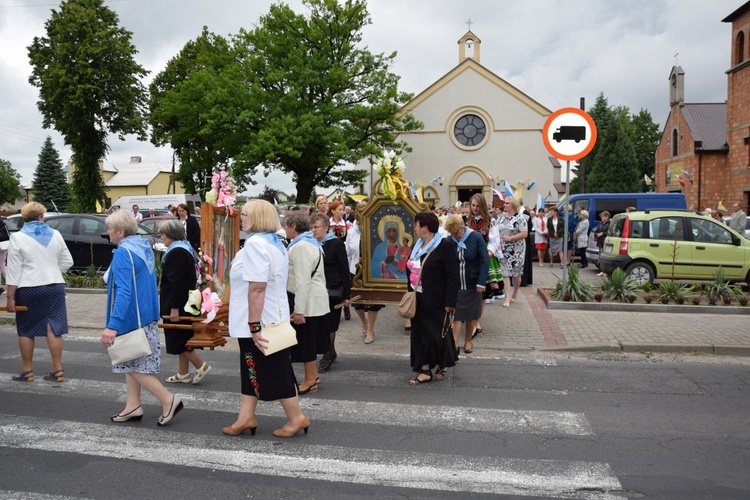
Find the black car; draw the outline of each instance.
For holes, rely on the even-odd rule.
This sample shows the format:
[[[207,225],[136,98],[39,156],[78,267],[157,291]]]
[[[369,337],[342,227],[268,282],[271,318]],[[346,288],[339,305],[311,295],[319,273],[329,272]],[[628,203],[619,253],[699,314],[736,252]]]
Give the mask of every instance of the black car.
[[[105,222],[106,216],[97,214],[46,214],[45,221],[48,226],[60,232],[70,252],[74,262],[72,269],[85,270],[92,262],[97,269],[104,270],[109,267],[112,259],[112,252],[117,246],[110,243],[106,234],[107,228]],[[138,233],[141,237],[149,239],[152,244],[158,240],[158,234],[151,233],[144,226],[139,226]]]

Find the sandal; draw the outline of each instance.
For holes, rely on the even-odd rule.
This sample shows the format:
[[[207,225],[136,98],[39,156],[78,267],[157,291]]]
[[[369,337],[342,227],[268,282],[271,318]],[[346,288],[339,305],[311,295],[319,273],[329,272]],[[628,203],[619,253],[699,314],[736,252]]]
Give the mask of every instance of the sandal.
[[[439,381],[443,380],[447,374],[447,370],[444,368],[436,368],[436,370],[434,376],[434,380]]]
[[[46,381],[58,382],[62,382],[66,379],[64,377],[63,370],[61,369],[53,372],[51,371],[47,374],[42,377]]]
[[[180,375],[178,372],[177,374],[170,376],[164,380],[168,383],[190,383],[191,381],[191,377],[189,373],[188,373],[184,375]]]
[[[333,360],[329,359],[322,358],[319,363],[318,369],[318,373],[326,373],[330,368]]]
[[[472,340],[477,336],[483,331],[481,327],[479,328],[475,328],[471,336]]]
[[[312,394],[316,393],[318,390],[321,382],[319,376],[314,383],[310,386],[302,391],[301,386],[302,385],[298,386],[298,395],[304,395],[309,393]]]
[[[22,372],[16,375],[13,375],[12,378],[13,381],[24,382],[32,382],[34,379],[33,369],[28,371]]]
[[[372,344],[375,340],[374,337],[374,333],[373,332],[373,336],[370,338],[365,337],[364,343],[370,345],[368,344]]]
[[[197,384],[211,371],[212,367],[204,362],[202,366],[196,370],[196,372],[192,380],[192,384]],[[189,373],[188,376],[189,378]]]
[[[409,382],[411,386],[415,386],[429,382],[433,380],[432,372],[429,370],[420,369],[417,376],[413,378]],[[421,380],[418,378],[420,374],[425,375],[429,375],[430,377],[429,379]]]

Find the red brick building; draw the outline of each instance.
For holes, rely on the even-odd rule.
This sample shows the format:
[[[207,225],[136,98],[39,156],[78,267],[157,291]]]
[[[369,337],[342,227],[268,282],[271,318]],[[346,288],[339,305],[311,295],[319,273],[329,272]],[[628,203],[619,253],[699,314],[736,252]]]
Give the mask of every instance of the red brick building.
[[[657,191],[684,192],[688,206],[697,209],[716,208],[721,200],[728,209],[738,200],[747,213],[750,199],[750,2],[747,2],[721,21],[732,23],[731,54],[731,64],[727,72],[728,82],[727,103],[684,103],[684,72],[680,66],[673,67],[669,77],[671,110],[663,131],[661,140],[656,152],[655,183]]]

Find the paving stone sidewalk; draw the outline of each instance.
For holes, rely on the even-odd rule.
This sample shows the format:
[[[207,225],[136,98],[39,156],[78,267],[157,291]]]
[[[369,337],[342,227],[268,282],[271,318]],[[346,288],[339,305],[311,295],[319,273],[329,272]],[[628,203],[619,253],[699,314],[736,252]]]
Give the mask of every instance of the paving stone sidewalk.
[[[677,352],[698,350],[723,354],[750,355],[750,314],[731,315],[694,313],[587,311],[581,310],[549,310],[537,293],[537,287],[552,288],[563,273],[559,268],[540,267],[535,263],[533,271],[533,285],[522,288],[517,301],[504,309],[500,300],[486,305],[482,321],[483,332],[475,339],[473,356],[497,356],[499,351],[538,350],[642,350]],[[350,322],[342,319],[336,342],[337,350],[346,353],[401,355],[407,356],[409,352],[409,333],[404,328],[404,320],[397,316],[395,306],[387,306],[378,315],[375,331],[375,343],[364,345],[359,320],[353,310]],[[106,301],[105,293],[85,293],[70,289],[67,294],[70,332],[79,335],[98,336],[104,324]],[[594,267],[581,271],[581,276],[588,280],[599,280]],[[6,312],[2,312],[0,318],[13,318]],[[233,348],[236,344],[231,341],[227,345]],[[0,301],[4,305],[4,294]]]

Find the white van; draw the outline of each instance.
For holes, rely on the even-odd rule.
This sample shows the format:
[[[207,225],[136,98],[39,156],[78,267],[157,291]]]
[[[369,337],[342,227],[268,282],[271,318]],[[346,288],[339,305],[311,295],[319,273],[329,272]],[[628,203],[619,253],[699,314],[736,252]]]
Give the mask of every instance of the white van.
[[[200,207],[201,199],[199,195],[183,194],[166,194],[162,195],[152,195],[124,196],[120,197],[112,206],[119,206],[120,209],[131,209],[133,205],[138,205],[140,209],[166,209],[170,204],[174,206],[185,203],[190,209],[191,213],[195,213],[195,206]]]

